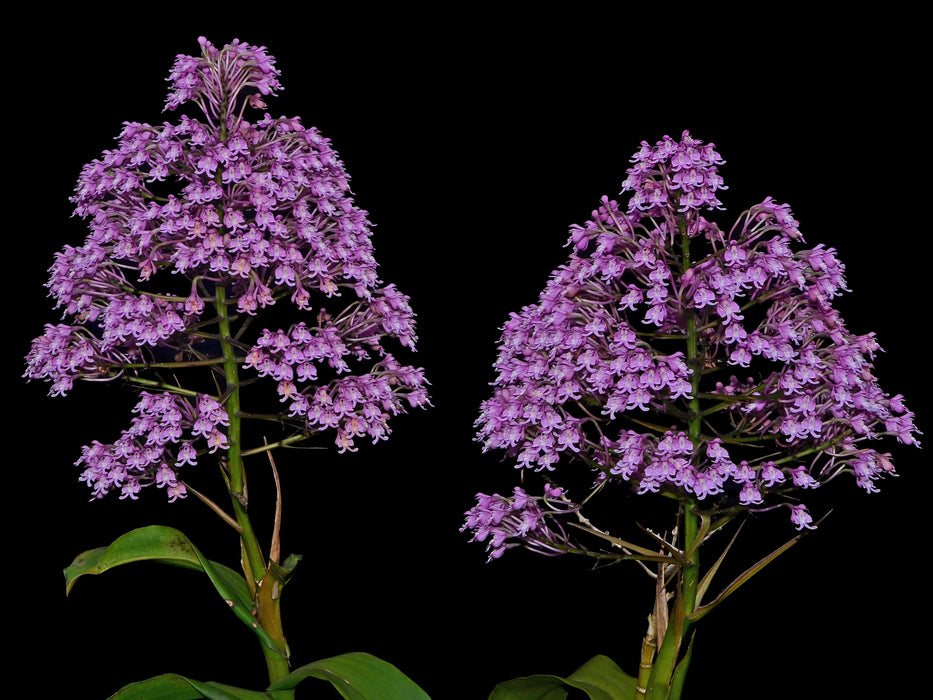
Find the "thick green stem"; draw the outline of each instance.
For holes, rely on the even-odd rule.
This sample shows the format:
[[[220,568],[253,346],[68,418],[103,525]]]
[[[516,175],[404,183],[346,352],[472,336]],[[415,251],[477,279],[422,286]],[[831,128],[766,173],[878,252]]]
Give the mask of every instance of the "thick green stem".
[[[691,647],[687,643],[691,630],[691,623],[687,618],[694,610],[696,606],[700,576],[699,555],[697,544],[699,533],[699,517],[696,512],[696,500],[687,497],[682,503],[680,528],[682,533],[683,551],[692,555],[681,571],[681,578],[676,590],[671,617],[652,672],[646,695],[647,699],[679,700],[690,657],[689,652],[680,658],[681,651]],[[700,444],[702,437],[702,418],[699,385],[703,367],[703,360],[699,345],[697,318],[688,312],[686,322],[686,363],[691,370],[692,398],[689,402],[688,436],[694,445]],[[690,239],[684,228],[681,233],[682,263],[684,272],[692,266],[689,253]]]
[[[690,418],[688,428],[688,435],[693,445],[699,445],[702,435],[702,429],[699,385],[703,367],[703,361],[699,348],[697,326],[697,320],[694,314],[688,312],[686,333],[687,355],[686,362],[693,371],[691,376],[692,398],[689,403]],[[694,547],[698,531],[698,517],[695,512],[696,502],[690,497],[683,502],[683,525],[684,551],[693,551],[694,554],[684,571],[683,591],[685,615],[689,615],[695,607],[699,577],[698,547]],[[681,234],[682,248],[682,261],[684,272],[691,267],[689,251],[690,238],[685,232]]]
[[[240,529],[242,566],[256,606],[257,623],[271,635],[280,649],[287,650],[287,645],[282,629],[278,594],[279,584],[272,569],[267,564],[247,512],[246,478],[243,460],[239,374],[237,357],[234,350],[226,291],[222,285],[218,285],[215,296],[226,386],[225,393],[227,397],[225,406],[229,421],[227,455],[229,475],[229,485],[234,517]],[[290,672],[287,656],[262,645],[270,683],[282,678]],[[294,696],[286,694],[281,697]]]
[[[265,569],[265,562],[246,510],[245,473],[243,462],[240,410],[240,394],[237,357],[229,340],[231,332],[225,288],[218,286],[216,294],[216,303],[219,315],[219,323],[227,397],[225,408],[229,418],[228,435],[228,449],[227,454],[230,488],[235,516],[238,523],[243,530],[244,566],[248,566],[253,575],[248,577],[249,585],[254,585],[260,580]]]

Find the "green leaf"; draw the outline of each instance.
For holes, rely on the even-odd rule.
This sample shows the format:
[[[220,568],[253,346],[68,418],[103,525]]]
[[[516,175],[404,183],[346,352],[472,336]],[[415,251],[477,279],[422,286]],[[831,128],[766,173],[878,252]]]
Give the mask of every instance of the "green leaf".
[[[203,571],[202,557],[198,551],[182,533],[171,528],[158,526],[150,526],[134,530],[121,536],[107,547],[90,550],[78,555],[71,565],[64,570],[66,581],[66,594],[70,592],[78,578],[87,574],[99,574],[116,566],[137,561],[154,560],[180,567]]]
[[[127,685],[112,695],[108,700],[199,700],[203,698],[210,700],[270,700],[271,696],[267,693],[247,690],[212,682],[204,683],[175,674],[166,674]]]
[[[300,682],[310,677],[329,681],[345,700],[430,700],[429,696],[418,686],[393,665],[367,653],[351,652],[307,664],[293,671],[287,676],[269,686],[268,691],[289,690],[294,689]]]
[[[534,675],[514,679],[498,684],[489,696],[488,700],[565,700],[568,696],[568,685],[565,679],[557,676],[547,675]],[[601,696],[588,693],[591,698],[600,698]]]
[[[213,682],[201,682],[175,674],[166,674],[127,685],[107,700],[199,700],[203,698],[210,700],[275,700],[279,691],[290,691],[307,678],[316,678],[329,681],[344,699],[351,700],[430,700],[428,695],[393,665],[366,653],[350,653],[306,664],[270,686],[266,692],[253,691]]]
[[[66,585],[66,594],[70,593],[78,578],[87,575],[98,575],[114,567],[133,562],[149,560],[203,572],[207,575],[218,592],[237,617],[253,631],[267,647],[287,658],[288,652],[280,647],[256,621],[253,615],[254,606],[246,581],[242,575],[220,563],[206,559],[183,533],[173,528],[161,526],[148,526],[127,532],[106,547],[89,550],[78,555],[69,567],[64,570]]]
[[[568,697],[570,689],[583,690],[591,700],[635,700],[637,680],[622,671],[615,662],[603,655],[597,655],[588,661],[566,678],[550,675],[537,675],[514,679],[497,685],[489,696],[489,700],[563,700]]]

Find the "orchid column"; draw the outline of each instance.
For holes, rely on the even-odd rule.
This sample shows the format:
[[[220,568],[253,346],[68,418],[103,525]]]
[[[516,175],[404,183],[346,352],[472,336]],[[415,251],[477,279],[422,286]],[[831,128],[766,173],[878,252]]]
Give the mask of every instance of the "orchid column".
[[[32,343],[26,377],[50,381],[52,396],[68,393],[75,380],[121,380],[139,392],[132,424],[112,443],[93,442],[84,448],[78,464],[95,497],[138,498],[147,486],[163,490],[170,502],[194,493],[230,524],[242,541],[244,577],[249,590],[248,621],[260,630],[271,682],[288,673],[288,651],[279,615],[279,592],[296,560],[281,560],[277,527],[268,553],[262,550],[249,517],[244,463],[250,458],[268,470],[272,451],[332,431],[338,451],[355,450],[358,438],[378,442],[388,437],[391,416],[429,403],[423,371],[398,361],[393,352],[415,350],[415,320],[407,297],[379,279],[366,214],[352,200],[344,167],[328,140],[296,118],[274,118],[265,112],[264,99],[280,90],[279,71],[265,49],[236,41],[219,49],[201,37],[201,56],[177,56],[165,111],[181,113],[176,121],[155,126],[126,121],[115,147],[83,168],[72,202],[91,230],[84,244],[57,253],[47,286],[64,318]],[[206,458],[216,462],[230,496],[229,504],[215,503],[192,485],[214,476],[202,468]],[[267,428],[247,433],[247,421]]]
[[[843,266],[831,248],[807,247],[788,206],[767,199],[745,211],[728,228],[721,228],[702,213],[722,208],[716,193],[725,187],[716,167],[724,162],[714,148],[684,133],[680,141],[667,137],[653,145],[643,142],[621,190],[629,198],[623,205],[604,197],[589,223],[571,228],[569,260],[552,274],[537,302],[510,316],[502,331],[493,396],[484,402],[476,426],[484,450],[501,450],[517,469],[540,473],[541,496],[519,487],[509,496],[479,494],[462,527],[487,546],[490,560],[519,545],[550,556],[571,552],[603,560],[638,559],[658,583],[635,690],[650,697],[678,698],[689,661],[689,627],[796,539],[757,563],[715,597],[704,599],[720,561],[702,562],[698,551],[707,538],[744,513],[781,509],[799,532],[816,527],[801,494],[847,475],[868,492],[877,491],[877,479],[894,471],[889,455],[869,445],[886,438],[915,446],[917,431],[900,395],[884,394],[873,375],[872,359],[879,348],[873,335],[852,334],[832,303],[846,288]],[[657,497],[659,507],[672,503],[668,535],[646,531],[639,545],[612,534],[603,522],[609,512],[617,519],[630,493]],[[592,516],[597,503],[614,497],[618,502]]]

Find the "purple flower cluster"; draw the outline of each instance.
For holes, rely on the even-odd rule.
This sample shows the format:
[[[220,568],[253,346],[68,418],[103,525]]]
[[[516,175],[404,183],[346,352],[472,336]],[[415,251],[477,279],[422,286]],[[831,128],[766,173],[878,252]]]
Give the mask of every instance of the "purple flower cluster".
[[[122,498],[136,499],[141,488],[152,484],[165,489],[171,502],[186,495],[186,486],[177,479],[177,469],[183,465],[197,465],[198,449],[195,444],[203,443],[202,450],[212,453],[228,447],[224,427],[228,425],[228,416],[222,405],[213,398],[202,394],[193,400],[168,392],[157,394],[142,392],[140,400],[133,411],[137,416],[114,444],[105,444],[95,441],[83,448],[81,457],[76,464],[84,469],[80,478],[92,488],[95,497],[100,498],[118,488]]]
[[[465,522],[460,531],[470,530],[474,533],[471,541],[486,542],[490,561],[501,557],[506,550],[520,544],[548,556],[555,556],[565,551],[568,539],[555,517],[576,507],[563,498],[562,489],[546,485],[544,497],[532,497],[520,487],[515,487],[511,497],[496,495],[477,494],[477,505],[467,512]]]
[[[744,212],[727,232],[705,218],[700,211],[721,208],[716,192],[724,188],[716,167],[723,162],[711,144],[703,144],[685,132],[679,141],[666,137],[653,146],[643,142],[621,191],[630,195],[627,210],[605,197],[587,224],[570,228],[570,259],[553,272],[537,302],[511,315],[503,328],[492,397],[483,402],[476,426],[484,450],[502,450],[520,467],[553,473],[561,461],[580,460],[595,471],[597,481],[631,482],[639,493],[659,492],[704,503],[705,508],[768,507],[792,489],[814,488],[845,471],[854,474],[858,485],[872,492],[879,477],[894,472],[889,458],[864,444],[889,435],[906,444],[917,444],[913,415],[898,396],[884,394],[873,375],[872,361],[879,348],[873,336],[851,334],[831,302],[846,289],[843,266],[830,247],[796,248],[804,241],[789,207],[769,199]],[[803,505],[786,503],[797,527],[809,527],[810,517]]]
[[[115,147],[84,166],[71,201],[91,230],[81,246],[67,246],[56,256],[47,286],[64,319],[32,343],[25,377],[50,381],[52,395],[67,394],[76,380],[126,377],[163,362],[208,364],[221,361],[220,341],[231,343],[241,367],[279,381],[278,393],[290,403],[284,418],[298,417],[301,428],[311,432],[338,427],[337,444],[346,449],[356,434],[385,437],[387,416],[402,412],[403,398],[410,405],[427,406],[426,382],[422,370],[399,363],[383,344],[387,338],[413,351],[416,343],[415,318],[406,296],[379,279],[367,215],[352,199],[344,166],[328,140],[296,118],[262,116],[250,121],[251,110],[265,110],[263,98],[281,89],[274,59],[262,48],[235,41],[219,49],[201,37],[201,56],[177,56],[165,111],[192,113],[157,125],[126,121]],[[250,330],[254,316],[289,301],[303,319],[288,330]],[[218,318],[230,319],[230,340],[220,337]]]
[[[310,330],[304,323],[297,323],[287,332],[265,330],[246,357],[244,366],[256,370],[260,376],[268,376],[277,381],[277,388],[281,403],[287,402],[289,416],[303,421],[307,431],[337,429],[336,442],[342,452],[348,450],[354,451],[354,438],[365,434],[375,442],[389,437],[388,418],[405,411],[403,398],[411,408],[430,405],[422,370],[400,365],[391,354],[385,353],[382,358],[367,374],[339,376],[351,371],[347,360],[352,353],[339,329],[330,324]],[[340,374],[328,384],[319,383],[318,366],[322,362]],[[366,323],[373,325],[380,323],[376,314],[367,314]]]

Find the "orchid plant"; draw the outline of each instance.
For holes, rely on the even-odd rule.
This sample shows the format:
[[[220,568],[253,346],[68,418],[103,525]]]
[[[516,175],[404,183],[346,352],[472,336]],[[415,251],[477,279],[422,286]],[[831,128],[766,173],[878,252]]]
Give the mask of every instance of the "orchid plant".
[[[72,199],[76,215],[86,220],[90,231],[83,245],[66,247],[56,255],[46,287],[63,317],[32,342],[25,377],[49,382],[52,397],[69,393],[76,380],[122,382],[138,397],[130,425],[111,442],[94,441],[82,448],[77,464],[93,498],[137,499],[161,490],[169,502],[194,497],[229,526],[231,551],[242,562],[240,572],[206,556],[187,535],[173,528],[152,526],[130,531],[107,546],[81,553],[65,571],[66,592],[79,580],[137,560],[153,560],[204,572],[230,610],[258,640],[268,672],[269,687],[258,692],[166,673],[116,691],[114,698],[289,698],[307,677],[329,680],[344,698],[427,698],[426,694],[394,666],[366,653],[347,653],[294,668],[282,625],[281,596],[301,557],[280,552],[281,492],[274,454],[309,455],[295,450],[329,432],[339,452],[357,450],[356,440],[386,441],[393,416],[430,404],[423,370],[396,358],[396,353],[416,350],[415,318],[406,295],[379,279],[367,215],[351,198],[346,171],[328,139],[296,118],[272,118],[264,102],[282,88],[274,60],[263,48],[235,41],[219,49],[201,37],[199,56],[178,55],[172,70],[165,110],[179,116],[158,126],[126,121],[115,147],[84,166]],[[266,550],[250,517],[246,467],[271,469],[277,488],[275,519]],[[225,498],[210,497],[218,485]]]
[[[656,583],[640,655],[630,675],[608,657],[596,656],[567,678],[545,675],[520,678],[497,685],[490,698],[563,698],[574,688],[594,698],[677,700],[683,693],[696,624],[745,582],[818,525],[805,500],[807,493],[837,480],[852,479],[857,487],[875,493],[880,478],[895,473],[890,454],[871,445],[885,439],[916,446],[919,433],[901,395],[884,394],[873,373],[873,359],[880,348],[873,334],[851,334],[832,302],[846,290],[845,270],[832,247],[807,247],[789,206],[769,198],[741,213],[728,228],[721,228],[703,213],[723,209],[717,193],[725,187],[717,167],[724,162],[713,146],[684,133],[681,138],[641,144],[622,186],[623,204],[604,197],[588,223],[570,229],[568,261],[553,272],[538,300],[508,317],[501,336],[492,396],[484,402],[475,427],[484,451],[498,451],[522,473],[522,484],[506,495],[479,493],[461,529],[486,546],[491,561],[518,546],[549,556],[577,554],[600,563],[635,561]],[[747,515],[782,511],[798,533],[723,583],[716,578]],[[662,525],[637,527],[634,537],[619,533],[634,497],[654,498],[652,510],[663,514]]]
[[[112,698],[291,699],[304,679],[325,679],[345,699],[425,700],[428,695],[396,667],[366,652],[343,654],[294,667],[282,620],[282,595],[301,558],[281,552],[281,486],[275,457],[307,457],[326,433],[339,454],[389,439],[394,416],[431,405],[424,371],[395,356],[416,350],[415,318],[408,296],[379,278],[366,212],[354,203],[344,166],[326,137],[296,118],[271,118],[264,101],[281,91],[280,72],[266,49],[235,40],[219,49],[202,37],[199,56],[177,56],[164,109],[178,118],[157,125],[126,121],[115,146],[84,167],[71,201],[90,231],[84,243],[56,254],[46,287],[62,317],[31,343],[25,377],[50,383],[50,396],[67,395],[77,381],[121,383],[136,399],[129,426],[110,442],[91,441],[75,463],[93,498],[140,499],[161,491],[169,502],[193,498],[227,526],[240,571],[215,560],[181,530],[155,525],[129,531],[106,546],[82,552],[64,572],[67,593],[80,581],[128,563],[148,559],[201,572],[259,644],[269,681],[260,691],[166,673],[119,688]],[[683,694],[697,624],[737,589],[817,526],[824,514],[809,511],[806,494],[840,478],[873,493],[882,477],[895,474],[891,454],[871,445],[886,440],[918,447],[919,432],[902,396],[883,393],[874,375],[875,336],[851,334],[832,302],[847,289],[843,265],[830,247],[807,247],[789,206],[768,199],[742,212],[729,228],[721,228],[703,213],[721,209],[720,155],[685,131],[681,138],[641,144],[622,187],[623,204],[604,196],[591,220],[570,230],[568,261],[553,272],[538,300],[510,316],[502,330],[492,396],[483,403],[475,428],[483,450],[502,453],[521,473],[521,484],[507,495],[479,493],[460,530],[485,545],[490,562],[518,546],[549,556],[576,554],[600,564],[633,560],[655,583],[640,655],[630,674],[606,656],[594,657],[569,676],[541,675],[507,680],[492,689],[490,700],[566,698],[572,691],[608,700],[678,700]],[[784,512],[792,529],[787,542],[721,580],[745,518],[768,512]],[[246,468],[269,470],[277,487],[267,548],[251,517]],[[661,524],[633,526],[625,505],[649,498]]]

